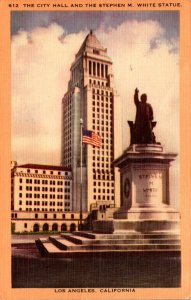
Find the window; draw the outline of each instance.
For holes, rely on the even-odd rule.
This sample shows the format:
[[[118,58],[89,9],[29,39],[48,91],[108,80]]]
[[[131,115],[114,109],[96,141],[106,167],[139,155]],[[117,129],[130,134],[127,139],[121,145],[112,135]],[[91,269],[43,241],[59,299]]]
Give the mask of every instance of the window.
[[[95,77],[96,73],[96,65],[94,61],[93,63],[93,74]]]
[[[74,219],[74,214],[71,214],[71,219]]]
[[[22,183],[22,178],[20,178],[19,182]]]
[[[92,72],[92,64],[90,60],[89,62],[89,73],[91,76]]]
[[[27,228],[27,223],[24,223],[24,228]]]
[[[56,214],[53,214],[53,218],[56,219]]]
[[[44,214],[44,218],[47,219],[47,214]]]
[[[95,49],[93,49],[93,53],[95,54],[99,54],[99,50]],[[99,64],[98,63],[98,65],[99,65]]]

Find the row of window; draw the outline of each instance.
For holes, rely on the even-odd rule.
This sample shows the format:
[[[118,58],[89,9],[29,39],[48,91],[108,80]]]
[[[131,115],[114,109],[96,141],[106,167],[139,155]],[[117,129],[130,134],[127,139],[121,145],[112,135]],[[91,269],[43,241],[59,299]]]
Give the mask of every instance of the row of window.
[[[92,106],[95,107],[96,107],[97,104],[97,108],[101,107],[103,109],[108,109],[110,106],[110,112],[112,111],[113,105],[112,100],[109,106],[108,101],[108,98],[105,98],[107,101],[104,101],[104,98],[105,97],[101,97],[101,100],[103,101],[99,101],[95,102],[97,101],[92,101]],[[95,97],[92,98],[95,99]]]
[[[102,125],[109,126],[109,120],[108,122],[109,117],[107,114],[104,119],[104,117],[102,117],[102,121],[99,117],[97,120],[97,123],[95,118],[93,118],[92,121],[93,124]],[[110,116],[110,120],[112,120],[112,116]]]
[[[109,82],[107,82],[96,80],[89,79],[90,86],[91,85],[95,86],[93,85],[97,86],[96,85],[99,87],[104,88],[105,86],[108,87],[109,86],[108,83]]]
[[[93,156],[92,158],[94,162],[95,160],[99,162],[100,161],[105,162],[103,161],[109,162],[110,159],[112,162],[111,156],[109,159],[108,155],[107,157],[101,156],[103,157],[97,156],[98,157]]]
[[[95,131],[97,131],[97,133],[101,135],[104,134],[104,130],[106,134],[107,133],[109,132],[112,133],[113,131],[112,127],[109,128],[108,126],[102,126],[98,127],[100,126],[96,127],[95,125],[92,125],[92,129]]]
[[[53,185],[69,185],[71,184],[70,181],[63,181],[47,180],[42,180],[42,181],[38,179],[34,179],[34,183],[32,179],[28,179],[27,177],[26,182],[26,183],[30,184],[35,183],[33,184],[38,184]],[[19,180],[20,183],[23,183],[23,179],[21,177]]]
[[[47,208],[49,209],[45,208],[40,208],[42,209],[38,208],[33,208],[35,209],[29,208],[27,206],[26,211],[44,211],[42,212],[46,211],[55,212],[55,211],[59,212],[66,211],[70,211],[70,209],[60,209],[56,208],[58,209],[52,208]],[[19,211],[22,211],[22,208],[19,208]]]
[[[63,199],[70,200],[70,195],[64,195],[64,197],[61,195],[57,195],[60,196],[56,198],[55,195],[50,195],[49,199],[50,198],[51,199],[56,199],[54,200],[59,199]],[[39,199],[48,199],[48,194],[47,196],[46,194],[44,195],[43,193],[42,198],[36,196],[35,198],[34,196],[35,200],[36,198]],[[25,198],[33,198],[33,197],[29,196],[27,197]],[[22,200],[20,200],[19,203],[22,204]],[[20,198],[22,198],[21,196]]]
[[[59,175],[60,175],[64,173],[65,176],[68,176],[68,172],[54,171],[48,171],[48,172],[44,170],[43,171],[39,170],[35,170],[35,174],[40,174],[42,172],[44,174]],[[27,169],[27,173],[33,173],[32,169]]]
[[[106,169],[110,168],[110,165],[107,163],[103,164],[105,163],[101,163],[101,165],[98,161],[97,163],[93,162],[92,166],[95,167],[96,166],[98,168],[102,167],[100,168],[106,168]]]
[[[31,202],[33,201],[26,201],[26,205],[32,206],[33,205],[37,205],[41,206],[39,205],[46,206],[63,206],[63,202],[53,202],[55,201],[51,202],[53,201],[48,202],[46,201],[42,201],[42,203],[39,202],[41,201],[37,201]],[[19,201],[19,205],[22,205],[22,201]]]
[[[42,219],[40,218],[49,219],[47,218],[51,219],[52,218],[57,219],[57,214],[53,214],[53,216],[50,216],[50,214],[44,214],[43,216],[38,214],[35,214],[35,218],[37,219],[38,218]],[[62,214],[62,219],[65,219],[67,216],[67,219],[71,219],[69,218],[74,219],[75,217],[75,215],[73,214],[68,215]],[[18,218],[18,214],[16,213],[12,213],[11,216],[12,219],[16,219]],[[60,219],[60,216],[59,217]]]
[[[97,105],[100,106],[100,103],[103,108],[105,104],[105,107],[110,101],[110,112],[113,107],[113,99],[112,97],[110,98],[98,95],[96,96],[94,93],[92,96],[93,101],[92,102],[93,105],[95,105],[95,101],[97,100]],[[108,106],[107,107],[108,109]]]
[[[57,192],[55,191],[59,192],[63,192],[63,188],[57,188],[57,191],[56,188],[52,188],[52,187],[48,189],[48,187],[42,187],[42,188],[41,190],[40,186],[33,186],[35,187],[31,186],[26,186],[26,191],[33,191],[34,188],[34,191],[39,191],[43,190],[41,191]],[[19,190],[23,190],[24,188],[23,186],[19,186]]]
[[[114,187],[114,182],[112,181],[104,182],[106,181],[93,181],[93,186],[102,186],[106,187],[104,186],[111,187],[109,186]]]
[[[95,129],[100,130],[100,128],[101,128],[102,132],[104,132],[104,128],[105,127],[111,126],[111,122],[108,121],[104,119],[105,120],[97,119],[97,122],[96,121],[95,117],[94,119],[93,117],[92,122],[93,126],[97,125],[97,128]],[[104,127],[100,127],[101,126],[105,126]],[[106,116],[107,118],[109,117],[107,116]],[[111,119],[112,121],[112,116]]]
[[[113,152],[110,152],[102,150],[100,152],[100,148],[94,148],[93,151],[93,159],[95,159],[95,155],[97,155],[98,158],[100,156],[98,155],[107,156],[108,158],[109,154],[112,155],[113,155]]]
[[[114,175],[108,175],[95,173],[93,175],[93,180],[114,180]]]
[[[106,119],[106,115],[102,114],[104,113],[100,114],[98,111],[97,115],[94,113],[92,113],[92,118],[96,118],[97,117],[100,121],[101,119],[104,120]],[[112,122],[108,122],[109,124],[108,125],[112,126]],[[112,117],[110,117],[110,120],[112,120]]]
[[[111,200],[114,200],[114,196],[110,196],[100,195],[94,195],[93,198],[95,200],[109,200],[107,201]]]
[[[97,113],[101,112],[102,114],[106,113],[104,114],[108,114],[104,117],[108,117],[109,112],[111,114],[112,114],[112,110],[110,109],[111,110],[105,109],[105,111],[103,107],[101,110],[98,106],[96,109],[93,105],[92,110],[93,112],[97,112]],[[109,118],[112,120],[112,117]]]
[[[107,97],[108,96],[112,97],[113,95],[113,93],[111,92],[109,93],[108,91],[104,91],[102,88],[102,90],[98,89],[97,90],[93,88],[92,91],[93,94],[97,93],[99,96],[99,94],[104,95],[104,93]]]
[[[95,193],[113,193],[114,195],[114,189],[106,189],[102,188],[104,189],[97,188],[99,189],[94,188],[93,191]]]
[[[43,195],[38,194],[34,194],[34,195],[31,193],[26,193],[25,197],[28,198],[40,198],[45,199],[43,198],[49,199],[47,198],[53,199],[57,199],[55,198],[59,199],[63,199],[63,195],[57,195],[57,198],[55,194],[41,194]],[[21,199],[23,194],[21,192],[20,194],[19,192],[19,196]]]

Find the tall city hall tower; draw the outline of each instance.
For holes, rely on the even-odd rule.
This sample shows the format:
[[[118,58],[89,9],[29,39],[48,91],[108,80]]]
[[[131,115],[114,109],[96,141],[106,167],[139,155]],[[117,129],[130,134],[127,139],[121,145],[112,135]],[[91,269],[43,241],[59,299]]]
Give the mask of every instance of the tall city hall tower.
[[[62,137],[61,164],[65,166],[71,167],[73,175],[73,196],[71,206],[72,210],[90,211],[94,207],[102,208],[104,209],[110,206],[120,207],[120,179],[118,171],[112,165],[113,160],[122,154],[121,125],[121,110],[120,99],[115,89],[114,84],[112,70],[112,62],[107,54],[107,50],[100,43],[94,33],[90,31],[76,55],[70,70],[70,79],[68,85],[68,89],[62,101]],[[101,137],[101,143],[100,147],[88,144],[83,144],[81,156],[81,126],[83,120],[83,129],[91,131],[95,133]],[[80,179],[82,174],[82,183]]]

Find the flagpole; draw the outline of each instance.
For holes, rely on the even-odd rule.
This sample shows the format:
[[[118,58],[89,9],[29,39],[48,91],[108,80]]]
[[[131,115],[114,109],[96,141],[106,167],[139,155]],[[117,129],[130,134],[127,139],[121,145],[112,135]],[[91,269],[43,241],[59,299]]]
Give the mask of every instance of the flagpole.
[[[82,227],[82,147],[83,131],[83,119],[80,119],[80,130],[81,134],[80,143],[80,230]]]

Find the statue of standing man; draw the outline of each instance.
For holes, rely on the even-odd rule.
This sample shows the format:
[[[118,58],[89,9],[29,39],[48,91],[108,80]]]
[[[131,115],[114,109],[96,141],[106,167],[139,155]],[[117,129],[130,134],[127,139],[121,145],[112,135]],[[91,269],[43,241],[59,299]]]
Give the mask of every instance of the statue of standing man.
[[[129,123],[131,130],[131,143],[138,144],[147,144],[156,143],[154,134],[152,130],[153,130],[153,128],[156,124],[156,122],[153,122],[153,111],[152,106],[148,103],[147,102],[147,95],[142,93],[141,98],[141,102],[139,99],[139,91],[136,87],[134,97],[134,102],[136,106],[136,114],[135,123],[134,125],[131,121]]]

